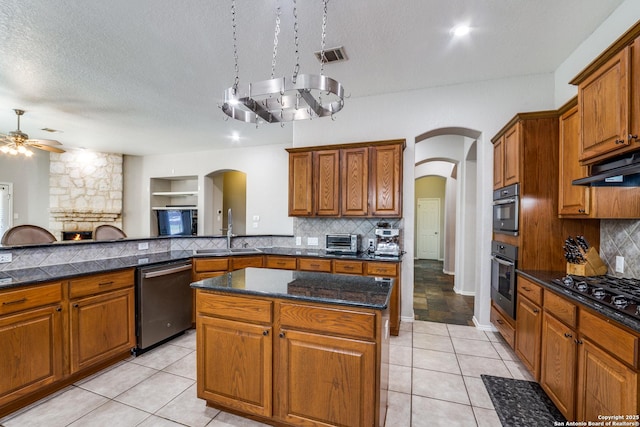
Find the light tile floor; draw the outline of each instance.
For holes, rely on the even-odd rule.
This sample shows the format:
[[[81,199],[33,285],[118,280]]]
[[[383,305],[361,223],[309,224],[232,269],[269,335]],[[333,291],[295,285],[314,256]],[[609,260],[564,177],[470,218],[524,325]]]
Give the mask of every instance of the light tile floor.
[[[481,331],[473,327],[420,321],[402,324],[400,335],[391,339],[390,354],[390,388],[387,427],[448,426],[497,426],[501,425],[479,374],[488,374],[512,378],[532,380],[530,375],[498,334]],[[204,402],[196,397],[195,375],[195,332],[189,332],[139,357],[133,357],[102,371],[0,420],[0,427],[116,426],[197,426],[252,427],[265,425],[207,407]]]

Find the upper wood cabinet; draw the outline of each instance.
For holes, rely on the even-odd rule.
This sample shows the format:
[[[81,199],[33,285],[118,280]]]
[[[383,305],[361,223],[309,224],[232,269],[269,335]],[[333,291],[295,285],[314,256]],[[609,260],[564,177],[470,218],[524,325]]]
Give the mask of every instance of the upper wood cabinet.
[[[590,65],[570,82],[578,86],[578,103],[580,119],[580,161],[586,165],[600,162],[624,153],[640,149],[640,142],[638,138],[640,130],[640,102],[637,98],[640,93],[640,37],[640,24],[636,24],[598,57]]]
[[[362,217],[389,217],[393,218],[402,216],[402,155],[405,144],[404,140],[384,141],[328,146],[287,149],[289,153],[289,216]]]
[[[580,164],[579,159],[580,144],[579,135],[580,118],[578,112],[577,101],[575,98],[566,105],[566,111],[560,115],[559,130],[560,141],[559,148],[559,191],[558,214],[563,217],[589,217],[591,212],[590,205],[591,187],[572,185],[572,181],[587,176],[588,172],[587,167]]]
[[[520,137],[521,133],[521,124],[517,121],[493,139],[494,149],[494,189],[498,189],[510,185],[520,182],[520,164],[521,158],[520,151],[521,141]]]

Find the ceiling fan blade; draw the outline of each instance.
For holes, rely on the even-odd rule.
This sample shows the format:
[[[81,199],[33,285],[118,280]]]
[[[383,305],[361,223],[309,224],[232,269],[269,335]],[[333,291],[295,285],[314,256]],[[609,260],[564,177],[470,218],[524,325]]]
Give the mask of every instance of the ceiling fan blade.
[[[24,142],[28,144],[29,145],[37,144],[44,145],[50,145],[48,146],[57,145],[62,145],[59,141],[55,140],[47,139],[29,139]]]
[[[35,148],[51,152],[58,153],[63,153],[66,151],[59,148],[46,145],[34,144],[29,144],[29,146]]]

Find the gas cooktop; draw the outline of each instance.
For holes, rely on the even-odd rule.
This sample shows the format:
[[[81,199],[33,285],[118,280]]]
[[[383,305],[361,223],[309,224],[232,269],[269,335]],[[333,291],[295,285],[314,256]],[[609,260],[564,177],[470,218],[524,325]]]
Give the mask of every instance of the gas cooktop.
[[[640,320],[640,280],[627,278],[619,278],[611,276],[588,276],[590,277],[568,275],[560,279],[553,279],[553,282],[566,288],[573,290],[590,299],[607,306],[617,311],[631,316]]]

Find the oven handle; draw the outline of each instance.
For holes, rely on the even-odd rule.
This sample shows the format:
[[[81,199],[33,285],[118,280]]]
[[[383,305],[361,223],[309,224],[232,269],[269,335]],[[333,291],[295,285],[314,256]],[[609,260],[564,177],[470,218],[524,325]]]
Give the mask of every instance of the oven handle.
[[[494,207],[496,205],[501,205],[515,203],[517,202],[516,198],[507,198],[509,199],[505,199],[495,200],[493,203]]]
[[[492,255],[492,260],[495,261],[500,264],[511,267],[515,266],[515,263],[510,261],[504,260],[500,258],[493,256]]]
[[[192,269],[191,264],[186,264],[188,265],[184,265],[166,269],[156,271],[146,272],[143,274],[144,279],[159,277],[180,272]]]

